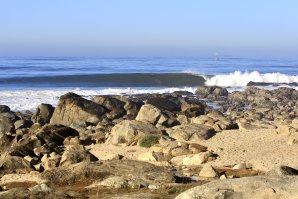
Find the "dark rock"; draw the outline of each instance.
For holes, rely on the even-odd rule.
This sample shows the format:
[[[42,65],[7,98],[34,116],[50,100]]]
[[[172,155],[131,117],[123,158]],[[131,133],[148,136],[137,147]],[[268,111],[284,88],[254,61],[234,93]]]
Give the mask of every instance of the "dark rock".
[[[189,118],[190,118],[205,114],[205,105],[199,101],[195,99],[190,99],[186,98],[181,104],[181,111]]]
[[[63,145],[63,142],[65,138],[70,137],[79,136],[79,133],[75,130],[69,127],[68,127],[61,125],[53,125],[49,124],[49,125],[44,126],[36,135],[38,139],[43,141],[45,143],[54,143],[58,145]]]
[[[156,107],[162,111],[179,111],[180,109],[181,104],[178,101],[174,102],[174,100],[171,100],[167,98],[163,97],[151,97],[146,100],[147,105],[148,104],[150,104]]]
[[[10,108],[8,106],[4,105],[0,105],[0,113],[3,113],[10,112]]]
[[[92,101],[83,98],[75,94],[71,93],[61,96],[57,107],[56,107],[52,117],[50,123],[55,124],[60,124],[78,129],[80,129],[80,127],[85,127],[91,125],[96,125],[100,120],[104,114],[108,110],[102,106]]]
[[[284,85],[291,86],[298,86],[298,83],[294,82],[290,83],[283,83],[267,82],[255,82],[251,81],[245,86],[277,86],[275,87]]]
[[[50,122],[50,120],[54,111],[54,107],[52,105],[48,104],[42,104],[38,106],[38,107],[34,113],[31,119],[34,123],[38,123],[42,125],[43,125]]]
[[[110,96],[95,96],[93,99],[93,101],[109,110],[109,112],[105,114],[106,117],[111,120],[119,118],[126,114],[126,110],[124,108],[125,102],[121,101],[118,99],[114,97]]]
[[[13,133],[15,129],[14,126],[14,122],[19,118],[16,115],[11,112],[8,112],[4,113],[0,113],[0,133],[2,134],[6,134]]]
[[[196,91],[196,95],[200,98],[208,98],[213,97],[218,98],[224,96],[224,97],[228,96],[229,93],[228,93],[227,89],[221,87],[215,86],[200,86],[202,87],[198,87],[198,89]]]
[[[33,124],[32,121],[28,120],[17,120],[14,124],[15,129],[30,128],[32,125]]]
[[[115,109],[124,109],[125,102],[121,101],[118,99],[112,96],[107,95],[104,95],[100,96],[96,96],[91,100],[103,106],[107,109],[111,111]]]
[[[193,96],[194,94],[188,91],[175,91],[172,93],[178,95],[183,96]]]

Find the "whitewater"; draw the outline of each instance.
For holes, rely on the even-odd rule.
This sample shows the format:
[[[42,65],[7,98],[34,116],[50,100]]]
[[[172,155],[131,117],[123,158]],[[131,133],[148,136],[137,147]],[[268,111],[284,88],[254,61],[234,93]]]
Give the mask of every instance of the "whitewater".
[[[131,95],[147,93],[170,93],[176,91],[187,91],[195,94],[196,87],[205,85],[210,86],[220,86],[225,87],[231,92],[238,90],[243,90],[250,81],[256,82],[277,83],[298,83],[298,60],[292,59],[258,59],[236,58],[227,58],[215,59],[211,57],[207,58],[107,58],[57,57],[47,57],[37,58],[28,57],[24,58],[0,58],[0,104],[7,105],[14,111],[23,111],[28,110],[32,111],[41,103],[46,103],[56,105],[60,96],[68,92],[73,92],[89,99],[96,95]],[[268,86],[266,89],[272,89],[277,88]]]

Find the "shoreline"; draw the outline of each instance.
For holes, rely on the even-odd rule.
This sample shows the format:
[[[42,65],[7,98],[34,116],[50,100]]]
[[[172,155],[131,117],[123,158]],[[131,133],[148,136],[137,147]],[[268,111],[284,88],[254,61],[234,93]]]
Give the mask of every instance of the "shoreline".
[[[145,198],[158,197],[173,198],[185,190],[198,185],[197,183],[209,185],[209,181],[216,182],[225,178],[232,180],[238,178],[270,175],[283,165],[298,169],[298,160],[296,156],[298,145],[298,90],[282,87],[271,90],[266,90],[255,87],[248,87],[241,91],[230,92],[225,88],[214,86],[201,86],[193,93],[181,90],[170,93],[150,93],[130,95],[95,95],[87,99],[74,93],[68,93],[61,96],[56,108],[49,104],[40,104],[33,113],[28,112],[24,113],[11,111],[9,107],[0,105],[0,127],[2,134],[0,139],[1,151],[0,163],[1,187],[0,196],[10,196],[13,187],[22,192],[26,187],[26,193],[33,196],[41,190],[45,195],[57,194],[63,198],[68,191],[76,193],[78,197],[89,192],[91,198],[99,195],[98,190],[103,191],[101,197],[115,197],[118,189],[124,197],[130,198],[137,194],[144,194]],[[208,104],[216,103],[216,109]],[[69,188],[62,187],[68,183]]]

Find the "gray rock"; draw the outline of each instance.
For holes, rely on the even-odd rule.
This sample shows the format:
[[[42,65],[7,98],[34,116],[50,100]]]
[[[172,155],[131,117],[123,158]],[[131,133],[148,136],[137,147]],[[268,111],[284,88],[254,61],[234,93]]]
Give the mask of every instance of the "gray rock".
[[[65,138],[70,137],[79,136],[79,133],[75,130],[69,127],[68,127],[61,125],[55,125],[49,124],[45,126],[44,126],[36,135],[38,139],[43,141],[45,143],[54,143],[58,145],[63,145]]]
[[[42,104],[38,106],[38,107],[32,116],[31,119],[34,123],[38,123],[42,125],[43,125],[50,122],[50,120],[54,111],[54,107],[52,105],[48,104]]]
[[[180,109],[180,102],[175,99],[177,98],[175,98],[172,100],[169,99],[165,97],[151,97],[146,100],[147,105],[148,104],[150,104],[154,106],[160,110],[163,111],[171,111],[171,112],[175,111],[179,111]]]
[[[235,179],[230,179],[213,181],[209,183],[190,189],[177,196],[176,199],[196,199],[200,198],[217,199],[254,199],[277,198],[294,199],[298,198],[298,177],[294,176],[275,177],[263,176],[257,176],[253,177],[247,177]]]
[[[170,137],[172,137],[178,140],[183,141],[195,141],[206,140],[215,135],[215,133],[214,129],[205,125],[197,124],[184,124],[186,125],[181,125],[173,127],[168,133],[169,133]]]
[[[2,157],[1,156],[0,163],[0,173],[2,174],[19,173],[28,173],[33,170],[29,162],[26,160],[20,157],[14,156],[8,156],[10,155]]]
[[[10,108],[8,106],[4,105],[0,105],[0,113],[3,113],[10,112]]]
[[[224,96],[224,97],[228,96],[229,93],[228,93],[227,89],[221,87],[215,86],[200,86],[202,87],[198,87],[196,91],[196,95],[200,98],[205,98],[214,97],[216,98]]]
[[[12,134],[14,131],[15,130],[14,126],[14,122],[18,120],[18,117],[14,114],[11,112],[8,112],[4,113],[0,113],[0,134]]]
[[[112,128],[110,135],[107,140],[108,143],[117,144],[126,143],[126,145],[136,145],[140,139],[148,135],[160,134],[160,132],[156,127],[149,123],[144,123],[146,122],[132,120],[132,121],[128,120],[124,120]]]

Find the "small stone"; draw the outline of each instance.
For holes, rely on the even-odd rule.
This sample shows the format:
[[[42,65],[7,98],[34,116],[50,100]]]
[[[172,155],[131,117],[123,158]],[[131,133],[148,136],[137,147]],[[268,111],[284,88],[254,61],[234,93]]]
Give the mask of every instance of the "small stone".
[[[32,191],[45,192],[50,192],[51,191],[51,187],[50,189],[46,184],[39,184],[41,185],[37,185],[29,189]]]
[[[236,170],[237,169],[247,169],[247,167],[246,163],[239,163],[241,164],[236,164],[232,169]]]
[[[183,159],[183,165],[193,166],[198,165],[200,165],[208,161],[208,158],[212,156],[213,154],[210,152],[204,152],[200,153],[193,155],[188,156]]]
[[[151,184],[147,187],[152,190],[156,190],[161,188],[161,185],[159,184]]]
[[[218,176],[218,175],[217,173],[211,165],[207,164],[208,165],[205,165],[202,169],[199,174],[199,176],[209,178],[214,178]]]
[[[224,174],[220,176],[220,180],[228,179],[226,178],[228,177]]]
[[[288,145],[298,144],[298,140],[293,138],[290,138],[287,142]]]

